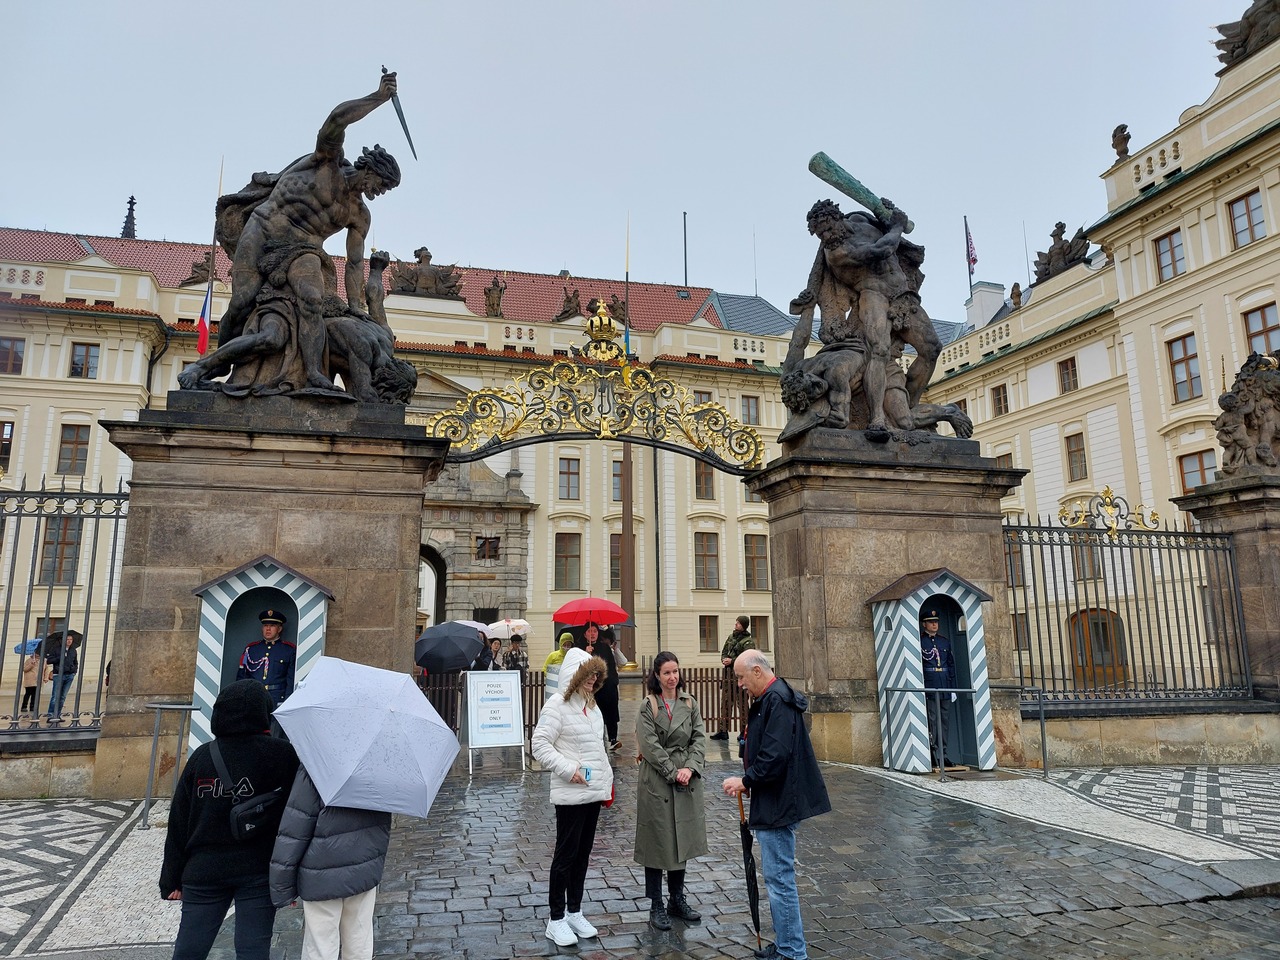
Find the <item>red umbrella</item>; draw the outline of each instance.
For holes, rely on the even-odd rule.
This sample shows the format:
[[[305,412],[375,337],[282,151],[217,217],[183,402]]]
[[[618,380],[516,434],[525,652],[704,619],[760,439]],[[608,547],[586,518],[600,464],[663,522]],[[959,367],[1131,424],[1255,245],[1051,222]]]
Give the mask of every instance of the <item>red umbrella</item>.
[[[553,620],[558,623],[573,625],[582,625],[588,623],[603,625],[623,623],[629,619],[629,614],[621,607],[609,600],[590,597],[585,597],[568,602],[559,608],[553,615]]]

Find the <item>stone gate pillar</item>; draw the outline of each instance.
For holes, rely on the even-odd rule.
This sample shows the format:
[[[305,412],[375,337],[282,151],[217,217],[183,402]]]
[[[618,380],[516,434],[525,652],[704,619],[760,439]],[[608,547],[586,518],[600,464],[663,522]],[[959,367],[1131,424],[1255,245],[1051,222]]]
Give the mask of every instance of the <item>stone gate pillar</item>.
[[[202,601],[195,590],[265,554],[333,591],[323,637],[323,653],[392,670],[407,671],[412,667],[424,485],[439,473],[449,442],[426,439],[424,428],[405,425],[403,405],[340,403],[297,397],[261,397],[246,401],[211,392],[173,391],[164,411],[142,410],[138,421],[103,422],[113,443],[129,456],[133,464],[110,689],[96,754],[93,795],[100,798],[141,797],[145,790],[154,719],[147,702],[190,703],[195,690]],[[174,766],[175,716],[163,735],[158,781]]]
[[[991,684],[1017,682],[1007,598],[1000,499],[1020,483],[1025,470],[995,467],[995,460],[981,457],[978,442],[939,438],[915,446],[870,443],[860,431],[815,428],[783,447],[784,454],[747,482],[769,506],[777,673],[810,695],[813,743],[820,759],[879,765],[882,760],[872,613],[866,601],[909,571],[946,567],[994,598],[984,614]],[[992,704],[998,759],[1006,765],[1023,765],[1018,695],[1011,692],[994,692]]]
[[[1243,616],[1243,628],[1255,696],[1272,701],[1280,701],[1280,476],[1264,474],[1256,467],[1254,472],[1196,487],[1193,493],[1171,499],[1180,509],[1192,513],[1205,532],[1231,534],[1233,543],[1239,595]]]

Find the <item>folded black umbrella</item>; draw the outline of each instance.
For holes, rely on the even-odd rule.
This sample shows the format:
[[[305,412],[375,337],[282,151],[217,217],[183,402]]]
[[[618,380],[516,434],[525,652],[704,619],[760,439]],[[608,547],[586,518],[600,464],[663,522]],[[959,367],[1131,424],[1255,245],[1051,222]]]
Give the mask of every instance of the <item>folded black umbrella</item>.
[[[760,924],[759,891],[758,880],[756,872],[756,862],[752,848],[753,838],[747,820],[741,792],[738,796],[740,815],[740,830],[746,880],[748,903],[757,939],[757,948],[761,947]]]
[[[432,674],[454,672],[468,669],[483,647],[484,642],[475,626],[450,621],[424,629],[415,644],[415,662]]]

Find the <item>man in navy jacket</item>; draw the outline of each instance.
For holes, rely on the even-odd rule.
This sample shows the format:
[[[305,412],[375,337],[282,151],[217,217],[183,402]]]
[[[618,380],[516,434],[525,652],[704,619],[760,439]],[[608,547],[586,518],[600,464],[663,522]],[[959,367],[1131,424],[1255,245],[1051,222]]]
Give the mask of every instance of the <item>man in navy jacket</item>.
[[[749,822],[761,850],[761,866],[767,889],[776,942],[754,952],[760,959],[808,960],[794,870],[796,829],[799,821],[831,811],[831,805],[804,721],[808,699],[775,675],[766,654],[752,648],[740,654],[733,663],[737,684],[753,698],[747,720],[743,776],[726,778],[723,783],[725,795],[734,796],[749,791],[751,799]]]

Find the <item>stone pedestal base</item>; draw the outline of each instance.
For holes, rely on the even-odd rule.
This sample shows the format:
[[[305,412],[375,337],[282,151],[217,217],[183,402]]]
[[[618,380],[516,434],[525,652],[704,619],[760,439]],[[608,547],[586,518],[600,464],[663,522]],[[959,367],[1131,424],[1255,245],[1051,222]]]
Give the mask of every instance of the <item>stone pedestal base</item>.
[[[1232,534],[1244,630],[1255,696],[1270,700],[1280,700],[1280,476],[1264,475],[1259,471],[1251,475],[1239,476],[1198,487],[1192,494],[1172,499],[1178,507],[1193,514],[1205,532]]]
[[[93,796],[103,798],[140,797],[145,791],[154,720],[148,701],[191,702],[200,605],[193,589],[266,553],[333,591],[324,648],[327,654],[402,672],[412,667],[424,485],[439,472],[449,444],[425,438],[423,428],[404,425],[404,407],[277,397],[239,400],[215,393],[174,391],[166,411],[143,410],[138,422],[106,422],[112,440],[133,462],[110,690],[95,761]],[[162,731],[157,783],[167,792],[175,757],[177,714]]]
[[[784,454],[748,482],[769,503],[777,672],[811,697],[813,746],[821,759],[877,765],[882,762],[873,631],[868,599],[906,573],[946,567],[997,599],[983,613],[991,684],[1017,682],[1007,601],[1000,499],[1020,483],[1024,470],[997,468],[992,460],[981,457],[978,442],[935,438],[915,446],[871,443],[861,432],[819,428],[784,446]],[[993,704],[999,763],[1023,766],[1017,693],[996,693]]]

